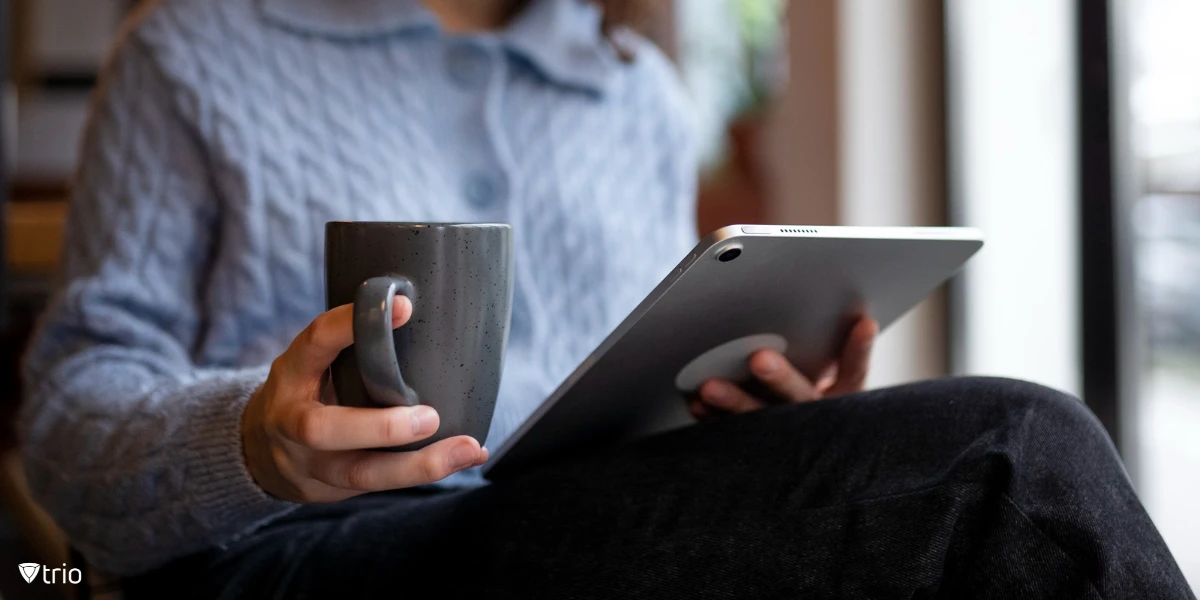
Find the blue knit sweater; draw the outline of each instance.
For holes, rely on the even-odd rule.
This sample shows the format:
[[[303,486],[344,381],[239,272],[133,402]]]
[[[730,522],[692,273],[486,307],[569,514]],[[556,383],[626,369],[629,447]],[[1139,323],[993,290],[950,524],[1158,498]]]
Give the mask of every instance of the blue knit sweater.
[[[265,378],[268,363],[323,309],[323,225],[328,220],[502,221],[514,224],[516,275],[512,330],[497,412],[487,443],[496,448],[678,261],[694,243],[694,161],[683,96],[669,62],[647,42],[626,35],[636,59],[623,64],[598,33],[598,10],[577,0],[536,0],[502,32],[450,36],[416,0],[166,0],[141,11],[113,56],[93,106],[66,233],[64,276],[26,358],[27,395],[21,421],[25,467],[34,493],[90,561],[113,574],[138,573],[179,556],[229,541],[291,507],[263,493],[246,472],[238,425],[247,399]],[[456,482],[469,485],[478,473],[464,473]]]

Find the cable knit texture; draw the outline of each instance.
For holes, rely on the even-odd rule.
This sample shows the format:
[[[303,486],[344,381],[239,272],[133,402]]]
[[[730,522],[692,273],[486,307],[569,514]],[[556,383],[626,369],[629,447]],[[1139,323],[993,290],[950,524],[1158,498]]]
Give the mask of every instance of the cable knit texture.
[[[323,226],[327,220],[504,221],[514,224],[517,269],[512,330],[497,412],[487,443],[496,448],[673,266],[694,243],[694,161],[683,96],[669,62],[651,45],[630,34],[621,38],[637,57],[624,65],[598,34],[598,9],[575,0],[535,0],[505,31],[451,36],[414,0],[168,0],[143,10],[115,52],[95,100],[67,228],[64,281],[48,308],[24,364],[28,391],[21,421],[25,464],[33,491],[92,563],[112,573],[131,574],[234,538],[292,507],[257,488],[244,466],[238,426],[244,405],[293,336],[323,310]],[[477,473],[463,473],[450,482],[465,485],[480,481]]]

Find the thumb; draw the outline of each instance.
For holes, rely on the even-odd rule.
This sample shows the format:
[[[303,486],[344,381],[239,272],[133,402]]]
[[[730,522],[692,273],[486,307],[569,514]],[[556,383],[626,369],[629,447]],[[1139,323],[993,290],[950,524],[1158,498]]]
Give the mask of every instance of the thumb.
[[[353,344],[353,304],[347,304],[333,308],[314,319],[294,340],[282,357],[291,372],[299,376],[317,378],[321,377],[341,351]],[[412,312],[412,302],[405,296],[397,295],[393,301],[392,314],[392,328],[399,327],[410,319]]]

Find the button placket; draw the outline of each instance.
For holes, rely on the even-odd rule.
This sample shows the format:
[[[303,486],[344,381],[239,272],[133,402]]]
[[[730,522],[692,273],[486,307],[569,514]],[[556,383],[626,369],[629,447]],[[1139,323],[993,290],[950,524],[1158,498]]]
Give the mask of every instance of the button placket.
[[[499,80],[504,77],[505,65],[500,51],[485,39],[462,38],[449,40],[443,54],[447,80],[451,88],[451,103],[463,109],[458,118],[463,119],[453,129],[457,141],[454,145],[459,149],[456,159],[462,170],[458,171],[460,178],[460,193],[465,208],[477,213],[473,218],[490,219],[503,219],[510,193],[508,177],[497,154],[496,125],[489,122],[489,110],[497,99]]]
[[[507,189],[506,180],[500,175],[496,173],[478,171],[469,174],[464,182],[464,195],[470,205],[474,208],[481,210],[490,208],[505,200],[507,195]]]
[[[446,69],[451,80],[464,89],[478,89],[485,86],[490,75],[492,58],[489,52],[484,48],[476,44],[468,42],[458,42],[449,48],[446,55]]]

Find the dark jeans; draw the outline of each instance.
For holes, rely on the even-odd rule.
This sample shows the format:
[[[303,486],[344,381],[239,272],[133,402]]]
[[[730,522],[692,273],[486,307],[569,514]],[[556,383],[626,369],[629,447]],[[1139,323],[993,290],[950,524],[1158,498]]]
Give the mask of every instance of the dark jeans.
[[[717,420],[588,457],[569,459],[513,480],[469,491],[385,493],[331,505],[305,507],[226,548],[182,559],[127,584],[128,598],[603,598],[626,597],[655,598],[1195,598],[1137,497],[1107,435],[1080,401],[1047,388],[1010,380],[970,378],[937,380]]]

